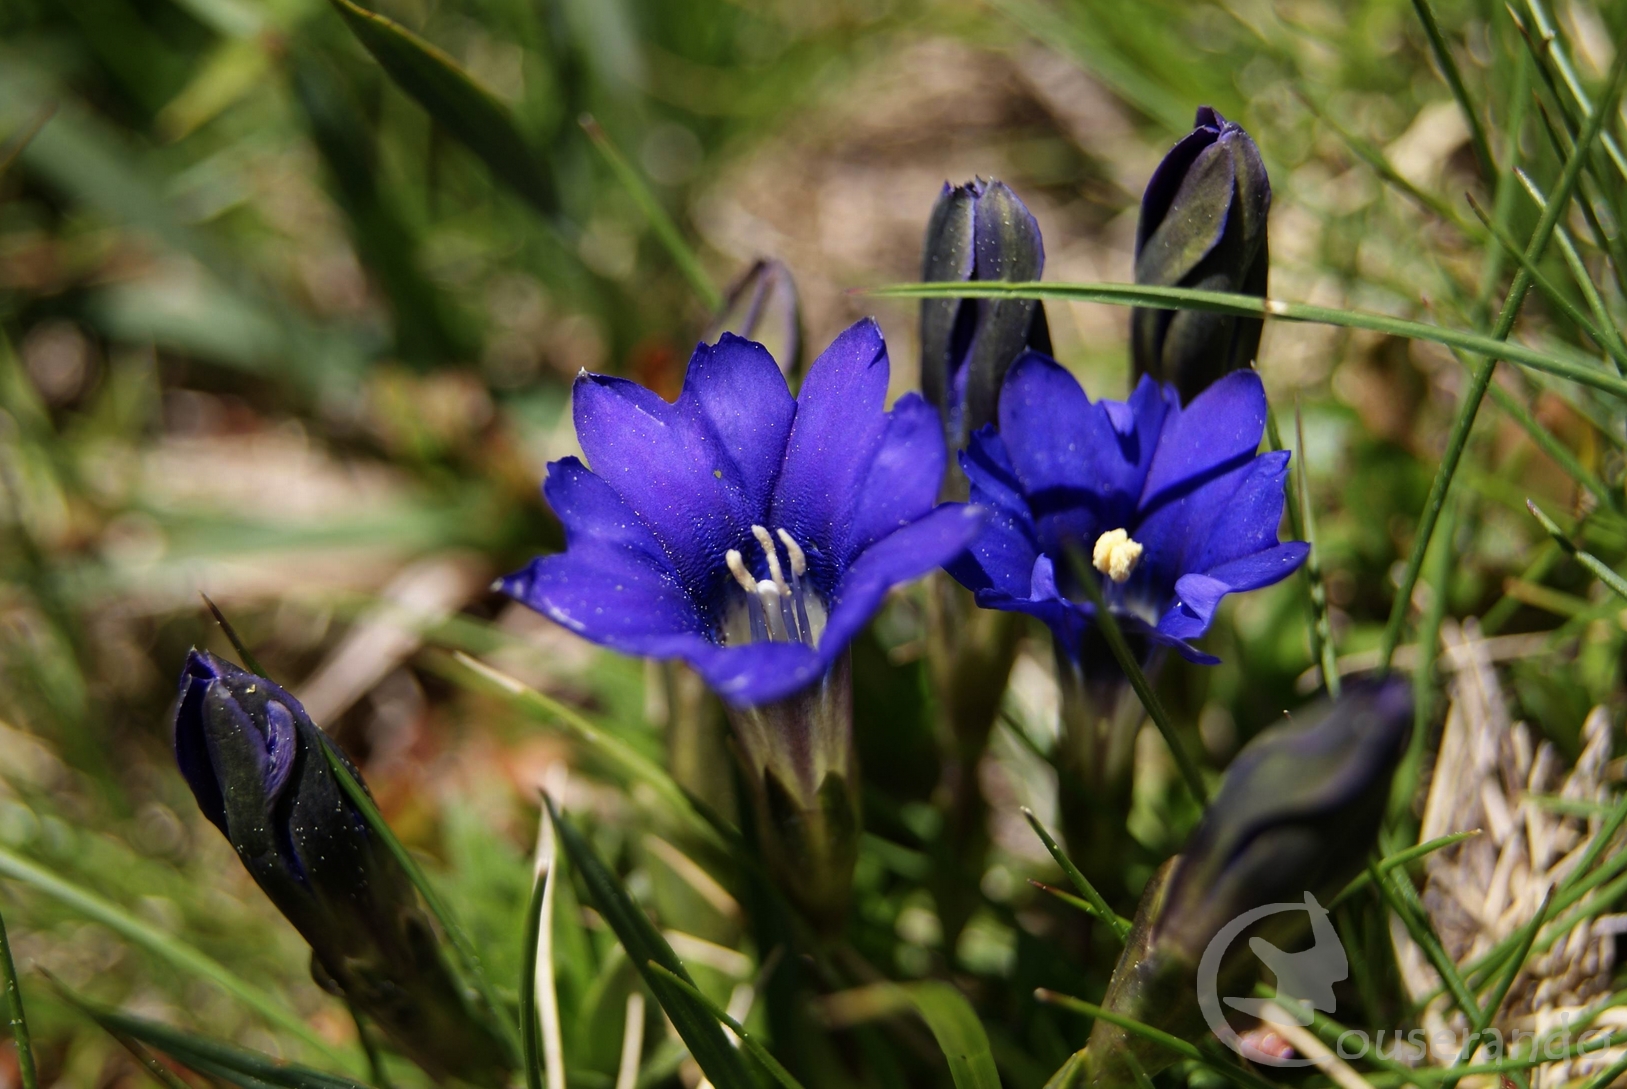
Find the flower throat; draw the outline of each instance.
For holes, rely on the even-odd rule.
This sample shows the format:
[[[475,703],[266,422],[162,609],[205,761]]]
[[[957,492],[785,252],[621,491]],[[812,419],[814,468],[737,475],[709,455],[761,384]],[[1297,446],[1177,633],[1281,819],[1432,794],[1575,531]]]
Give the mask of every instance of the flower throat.
[[[762,525],[752,525],[751,530],[766,559],[768,577],[760,580],[753,577],[739,549],[729,549],[724,557],[729,571],[746,595],[742,608],[738,603],[729,609],[725,626],[727,643],[732,644],[763,642],[800,642],[816,648],[826,620],[824,605],[808,584],[806,555],[795,539],[783,527],[777,530],[778,541],[785,549],[787,563],[782,567],[774,536]]]

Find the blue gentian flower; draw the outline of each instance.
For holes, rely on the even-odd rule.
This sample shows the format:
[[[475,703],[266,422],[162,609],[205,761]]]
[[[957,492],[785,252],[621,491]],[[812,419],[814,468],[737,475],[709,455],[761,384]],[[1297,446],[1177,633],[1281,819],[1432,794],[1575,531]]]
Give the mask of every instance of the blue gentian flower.
[[[1012,365],[999,405],[999,431],[981,429],[961,457],[973,503],[990,511],[989,520],[972,547],[949,567],[983,607],[1026,612],[1045,620],[1074,661],[1094,612],[1075,584],[1072,552],[1097,569],[1105,599],[1130,635],[1173,648],[1189,660],[1209,664],[1219,661],[1190,644],[1208,630],[1222,596],[1276,583],[1304,560],[1308,545],[1278,540],[1288,453],[1257,454],[1267,408],[1261,381],[1252,371],[1230,372],[1182,408],[1174,388],[1143,377],[1128,402],[1090,401],[1076,380],[1052,359],[1030,351]]]
[[[501,583],[507,593],[592,641],[629,654],[688,661],[729,704],[744,708],[783,699],[823,679],[893,586],[928,573],[963,550],[980,527],[981,514],[963,504],[936,505],[947,457],[937,414],[919,395],[906,395],[884,412],[890,365],[878,326],[866,319],[845,330],[812,364],[796,399],[766,348],[731,334],[696,349],[675,404],[628,380],[583,373],[572,391],[577,436],[591,468],[572,456],[551,464],[543,492],[566,531],[567,551],[541,558]]]

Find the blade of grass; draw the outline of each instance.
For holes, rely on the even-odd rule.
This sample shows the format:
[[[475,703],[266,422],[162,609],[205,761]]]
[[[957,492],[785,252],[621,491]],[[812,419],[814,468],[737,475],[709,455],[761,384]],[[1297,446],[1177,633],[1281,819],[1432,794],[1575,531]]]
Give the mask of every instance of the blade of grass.
[[[1417,911],[1414,904],[1408,902],[1390,875],[1378,875],[1375,870],[1370,878],[1388,907],[1402,922],[1412,940],[1420,947],[1444,982],[1454,1001],[1471,1023],[1478,1022],[1481,1016],[1481,1009],[1455,964],[1448,955],[1431,929],[1426,915]]]
[[[1558,44],[1554,23],[1540,0],[1527,0],[1527,6],[1542,38],[1545,53],[1551,58],[1584,117],[1592,118],[1593,105],[1565,51]],[[1613,136],[1606,133],[1601,141],[1623,178],[1627,180],[1627,158]]]
[[[585,885],[595,908],[609,925],[698,1064],[716,1089],[753,1089],[753,1084],[735,1049],[730,1046],[718,1022],[685,991],[674,987],[665,975],[652,970],[657,965],[693,986],[693,980],[666,940],[628,894],[620,881],[599,859],[595,851],[570,822],[562,818],[552,798],[545,798],[560,844]]]
[[[241,639],[235,629],[212,599],[206,594],[200,592],[200,596],[214,619],[236,651],[244,668],[253,673],[262,677],[269,677],[256,657]]]
[[[879,297],[906,298],[960,297],[1058,299],[1157,309],[1187,309],[1238,316],[1276,319],[1374,331],[1406,339],[1422,340],[1456,347],[1488,359],[1500,360],[1571,380],[1627,399],[1627,379],[1603,369],[1587,366],[1506,339],[1507,333],[1492,336],[1364,311],[1323,307],[1269,298],[1182,288],[1114,283],[1076,283],[983,281],[964,283],[901,283],[853,290]]]
[[[591,115],[583,115],[579,122],[583,130],[602,155],[625,190],[644,215],[650,226],[710,312],[720,310],[724,301],[723,294],[706,273],[697,256],[684,239],[681,232],[635,168],[618,149],[605,131]]]
[[[947,1060],[956,1089],[1001,1089],[1001,1083],[986,1032],[965,996],[950,983],[933,980],[902,985],[920,1015],[926,1022]]]
[[[1469,129],[1471,145],[1482,175],[1489,187],[1497,182],[1498,173],[1482,122],[1470,99],[1459,70],[1432,10],[1427,0],[1413,0],[1413,5],[1425,30],[1435,59]]]
[[[1309,546],[1304,567],[1305,576],[1312,612],[1312,652],[1321,666],[1325,688],[1331,698],[1338,699],[1341,693],[1341,681],[1337,665],[1336,648],[1329,618],[1326,589],[1322,573],[1320,551],[1316,540],[1315,523],[1309,491],[1309,474],[1302,414],[1296,403],[1295,416],[1298,464],[1295,475],[1301,518],[1300,533]]]
[[[1477,366],[1455,419],[1401,578],[1380,645],[1381,669],[1387,671],[1401,638],[1414,589],[1433,533],[1461,458],[1481,402],[1495,372],[1496,358],[1488,356]],[[1601,110],[1591,118],[1575,155],[1571,156],[1532,236],[1527,252],[1533,263],[1542,256],[1553,231],[1570,200],[1585,163],[1586,153],[1598,136],[1606,114],[1615,112],[1627,73],[1627,52],[1622,52],[1613,65],[1609,87]],[[1532,281],[1523,267],[1516,275],[1493,330],[1492,339],[1502,341],[1510,335]]]
[[[537,1014],[536,989],[538,952],[546,886],[552,866],[546,871],[540,872],[535,876],[527,904],[518,995],[519,1028],[523,1070],[527,1089],[543,1089],[544,1081],[540,1037],[540,1025]]]
[[[38,110],[34,118],[7,139],[0,147],[0,178],[3,178],[17,159],[56,112],[56,103],[48,102]]]
[[[363,1050],[367,1060],[371,1080],[376,1089],[394,1089],[386,1071],[383,1054],[379,1047],[375,1033],[365,1017],[354,1003],[346,998],[346,1004],[357,1032],[358,1041]]]
[[[617,1074],[613,1089],[635,1089],[639,1080],[639,1070],[642,1051],[645,1007],[643,994],[636,989],[629,991],[624,1010],[624,1025],[622,1045]]]
[[[559,202],[550,173],[507,108],[496,96],[478,83],[447,54],[390,19],[345,0],[329,0],[349,29],[391,78],[408,95],[430,114],[445,132],[484,162],[493,174],[551,222],[559,212]]]
[[[540,1022],[542,1054],[548,1089],[565,1089],[566,1077],[555,975],[553,931],[556,899],[559,885],[559,864],[557,835],[552,822],[551,812],[545,804],[540,820],[537,877],[542,889],[534,931],[536,940],[532,952],[530,994],[537,1007],[530,1027]],[[564,790],[563,764],[553,764],[549,790],[558,793]]]
[[[727,846],[723,836],[702,814],[697,813],[685,792],[663,768],[568,706],[508,675],[462,652],[455,652],[452,659],[484,682],[489,690],[501,694],[534,717],[563,726],[570,735],[617,765],[632,778],[646,784],[679,816],[687,820],[705,837]]]
[[[247,1087],[275,1086],[281,1089],[370,1089],[361,1082],[278,1059],[98,1005],[76,994],[59,981],[48,977],[62,998],[115,1037],[127,1037],[158,1050],[197,1072]]]
[[[1032,811],[1026,805],[1020,811],[1053,858],[1075,887],[1085,898],[1083,904],[1086,910],[1108,925],[1122,945],[1131,930],[1131,922],[1118,916],[1109,906],[1099,892],[1068,857]]]
[[[1471,196],[1467,200],[1476,217],[1488,228],[1494,239],[1526,272],[1535,284],[1552,303],[1616,361],[1618,370],[1627,365],[1627,348],[1623,348],[1618,337],[1613,337],[1565,293],[1563,289],[1544,273],[1505,231],[1495,225],[1488,214]]]
[[[1580,549],[1570,541],[1560,526],[1544,513],[1534,500],[1527,499],[1526,506],[1561,548],[1618,595],[1627,600],[1627,581],[1601,560],[1589,553]]]
[[[758,1039],[747,1032],[744,1027],[725,1010],[709,999],[692,984],[660,965],[652,962],[649,966],[651,970],[666,977],[673,986],[682,990],[720,1022],[731,1030],[744,1048],[784,1089],[803,1089],[801,1084],[768,1050]]]
[[[1094,571],[1079,551],[1073,548],[1068,554],[1082,591],[1095,610],[1095,620],[1117,661],[1163,738],[1191,794],[1201,807],[1208,804],[1208,795],[1196,765],[1187,752],[1168,714],[1127,644],[1116,618],[1106,604]]]
[[[368,826],[402,867],[447,937],[465,973],[481,998],[485,1014],[508,1053],[511,1066],[520,1064],[521,1051],[514,1027],[501,1012],[503,1008],[471,939],[449,907],[379,812],[370,795],[351,771],[331,738],[322,733],[324,755],[346,795],[361,813]]]
[[[31,1045],[31,1037],[26,1018],[19,981],[3,917],[0,917],[0,982],[3,986],[8,1023],[15,1047],[21,1089],[39,1089],[38,1077]]]
[[[346,1069],[355,1062],[322,1039],[299,1016],[276,999],[185,942],[157,930],[108,901],[52,873],[13,852],[0,847],[0,875],[17,880],[58,901],[76,913],[101,925],[186,973],[207,979],[274,1025],[298,1037],[306,1045]]]
[[[1623,354],[1627,354],[1627,343],[1624,343],[1619,329],[1604,302],[1567,229],[1562,224],[1556,225],[1554,236],[1574,281],[1582,292],[1597,325],[1606,336],[1612,339]],[[1545,204],[1546,198],[1539,186],[1523,170],[1517,169],[1513,172],[1521,188],[1539,209]]]
[[[1481,834],[1479,830],[1448,834],[1394,853],[1378,861],[1371,870],[1364,870],[1326,905],[1330,911],[1369,884],[1375,870],[1381,876],[1398,867],[1407,865],[1438,850],[1457,844]]]

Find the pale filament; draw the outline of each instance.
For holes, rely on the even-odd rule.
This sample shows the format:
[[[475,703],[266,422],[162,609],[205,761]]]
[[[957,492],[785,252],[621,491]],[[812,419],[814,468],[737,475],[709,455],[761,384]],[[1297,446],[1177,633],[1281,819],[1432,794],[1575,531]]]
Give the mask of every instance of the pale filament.
[[[745,592],[752,641],[801,642],[813,646],[816,640],[806,598],[809,591],[804,579],[807,572],[807,558],[803,550],[784,528],[772,534],[765,526],[753,525],[750,530],[763,551],[769,577],[759,580],[749,570],[740,551],[731,548],[726,554],[725,559],[731,575]],[[782,564],[775,541],[776,534],[785,549],[787,564]],[[788,565],[790,578],[786,579]]]

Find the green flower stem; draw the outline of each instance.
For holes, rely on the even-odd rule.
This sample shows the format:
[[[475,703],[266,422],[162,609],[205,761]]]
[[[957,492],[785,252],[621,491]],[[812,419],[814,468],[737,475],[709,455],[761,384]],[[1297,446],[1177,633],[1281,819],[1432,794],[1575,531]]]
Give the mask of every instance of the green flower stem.
[[[1380,648],[1380,669],[1387,672],[1402,635],[1413,591],[1449,489],[1465,449],[1478,409],[1494,374],[1497,358],[1488,355],[1478,364],[1450,432],[1443,460],[1432,484],[1408,560],[1398,585]],[[1587,152],[1601,132],[1605,117],[1615,112],[1627,73],[1627,51],[1617,55],[1602,108],[1591,117],[1574,155],[1570,158],[1534,232],[1526,253],[1534,261],[1540,258],[1580,179]],[[1523,267],[1516,275],[1492,334],[1492,339],[1504,342],[1511,332],[1532,281]]]
[[[1095,610],[1095,619],[1115,658],[1165,741],[1190,792],[1200,806],[1207,805],[1208,796],[1197,767],[1186,750],[1168,714],[1127,644],[1116,618],[1107,606],[1094,572],[1078,550],[1074,549],[1068,553],[1083,591]]]
[[[12,953],[3,918],[0,918],[0,984],[3,988],[6,1001],[6,1013],[14,1041],[22,1089],[38,1089],[38,1079],[31,1044],[31,1038],[24,1011],[19,982]]]

